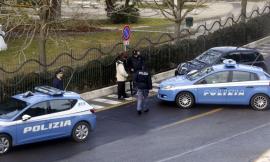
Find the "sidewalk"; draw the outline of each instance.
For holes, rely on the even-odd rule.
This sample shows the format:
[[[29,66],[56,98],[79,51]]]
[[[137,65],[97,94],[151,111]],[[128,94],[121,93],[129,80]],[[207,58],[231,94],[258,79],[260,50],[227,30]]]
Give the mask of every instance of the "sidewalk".
[[[198,21],[207,20],[214,18],[220,18],[226,16],[231,16],[233,13],[235,16],[240,13],[241,1],[235,1],[231,2],[223,1],[211,1],[204,4],[208,7],[200,8],[196,9],[189,13],[187,16],[192,16],[194,19],[194,21]],[[64,3],[62,7],[62,11],[63,17],[70,17],[74,16],[74,14],[81,17],[81,18],[92,19],[107,19],[105,8],[106,8],[105,4],[95,0],[93,2],[88,0],[84,1],[80,0],[74,0],[69,2],[69,6]],[[164,18],[164,17],[159,10],[155,9],[145,8],[147,9],[140,8],[140,17],[145,18],[143,17],[152,18]],[[265,2],[248,2],[247,5],[247,13],[248,13],[257,7],[263,8],[262,7],[264,6]]]
[[[102,111],[118,107],[122,105],[128,104],[136,101],[136,97],[130,97],[126,99],[124,100],[118,100],[117,97],[117,86],[115,85],[113,86],[104,88],[89,92],[81,94],[81,97],[88,101],[97,111]],[[257,48],[261,53],[264,57],[266,61],[270,59],[270,36],[269,36],[262,39],[250,43],[244,46],[252,48]],[[174,71],[175,69],[168,71],[158,74],[157,74],[152,77],[153,83],[153,88],[150,92],[150,96],[154,96],[157,94],[158,90],[159,84],[161,81],[174,76]],[[130,91],[127,91],[127,93],[130,96]],[[128,84],[126,84],[126,88],[129,88]]]

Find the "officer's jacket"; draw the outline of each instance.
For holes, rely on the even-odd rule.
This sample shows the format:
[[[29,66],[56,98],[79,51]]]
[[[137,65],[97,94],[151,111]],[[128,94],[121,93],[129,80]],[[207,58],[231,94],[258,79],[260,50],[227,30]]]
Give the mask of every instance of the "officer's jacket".
[[[138,55],[140,56],[134,57],[136,56],[131,56],[133,57],[129,58],[128,62],[128,66],[130,69],[134,69],[134,72],[137,72],[142,69],[143,63],[144,65],[144,60],[142,56]]]
[[[152,82],[150,73],[146,71],[141,70],[137,72],[136,77],[136,82],[138,89],[152,89]]]

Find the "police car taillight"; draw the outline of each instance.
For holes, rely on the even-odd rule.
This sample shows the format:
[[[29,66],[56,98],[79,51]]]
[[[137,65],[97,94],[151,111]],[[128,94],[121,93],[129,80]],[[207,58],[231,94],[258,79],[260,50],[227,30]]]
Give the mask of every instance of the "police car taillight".
[[[93,108],[91,109],[90,110],[91,113],[95,113],[97,111]]]

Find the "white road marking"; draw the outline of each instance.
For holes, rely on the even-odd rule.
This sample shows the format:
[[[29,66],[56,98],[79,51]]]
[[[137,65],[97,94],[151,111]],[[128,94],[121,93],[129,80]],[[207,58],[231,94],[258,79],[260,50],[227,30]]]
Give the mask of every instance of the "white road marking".
[[[99,109],[104,108],[104,106],[92,104],[89,104],[93,107],[95,108],[93,109]]]
[[[99,98],[95,98],[97,99],[93,99],[93,101],[104,103],[109,104],[116,105],[122,103],[118,101],[115,101],[107,99]]]
[[[129,98],[125,98],[125,100],[130,101],[135,99],[132,97],[127,97]]]
[[[107,97],[114,98],[118,98],[118,95],[114,94],[110,94],[112,95],[108,95]]]
[[[155,162],[164,162],[177,159],[181,157],[192,153],[195,152],[199,151],[212,146],[220,143],[225,142],[237,137],[253,132],[258,130],[259,129],[266,127],[269,127],[270,126],[270,122],[268,122],[268,123],[260,125],[256,127],[249,129],[245,131],[243,131],[234,135],[221,139],[211,143],[204,145],[198,147],[187,151],[182,153],[171,156],[157,161]]]

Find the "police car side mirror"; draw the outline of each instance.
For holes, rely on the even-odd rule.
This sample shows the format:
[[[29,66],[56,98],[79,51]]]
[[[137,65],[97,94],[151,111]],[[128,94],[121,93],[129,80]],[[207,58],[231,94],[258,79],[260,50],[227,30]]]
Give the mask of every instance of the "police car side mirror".
[[[26,121],[30,119],[31,117],[32,116],[26,114],[22,116],[22,121]]]

